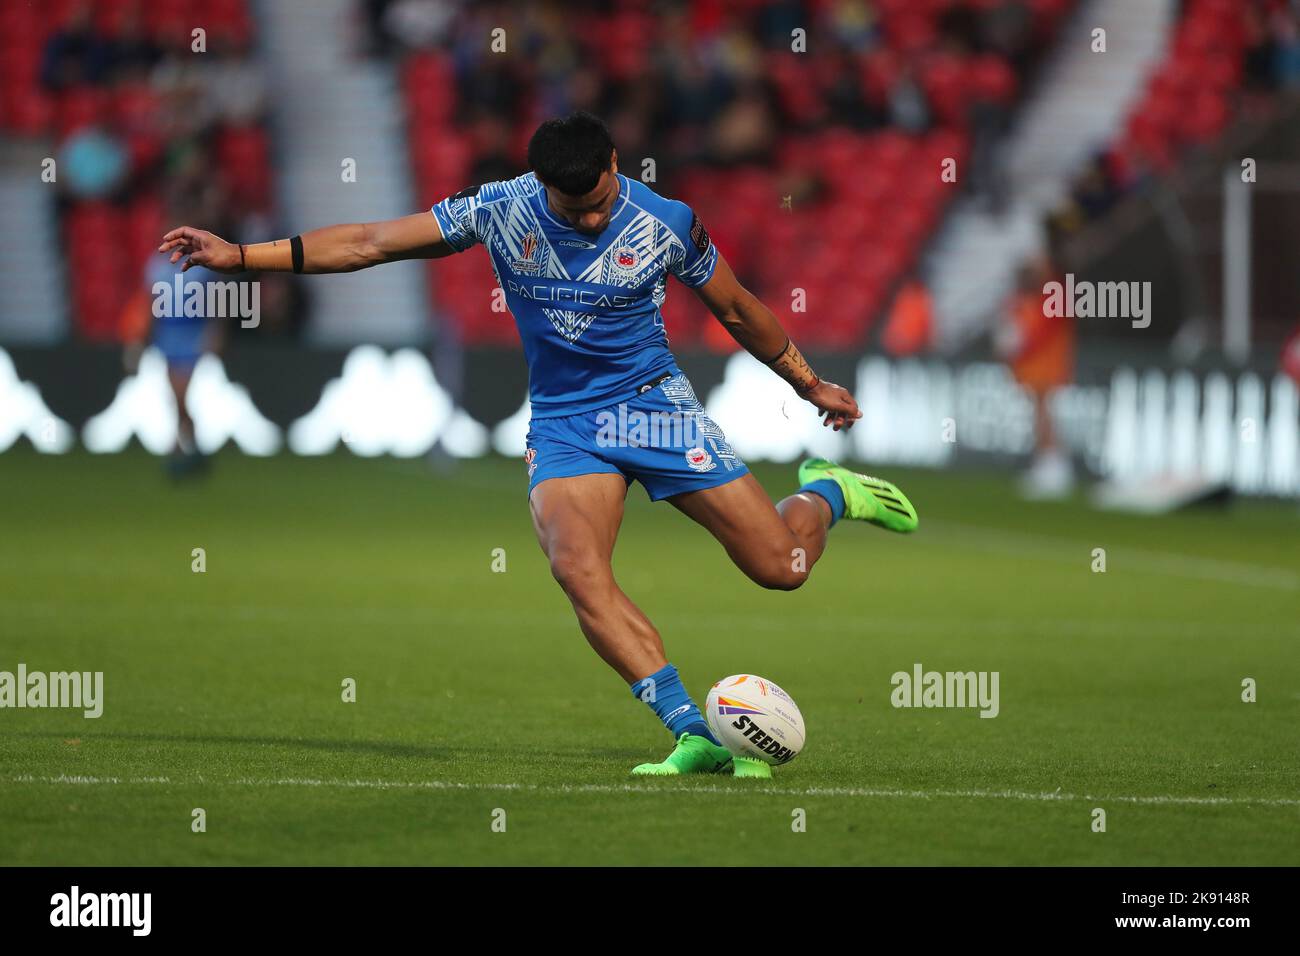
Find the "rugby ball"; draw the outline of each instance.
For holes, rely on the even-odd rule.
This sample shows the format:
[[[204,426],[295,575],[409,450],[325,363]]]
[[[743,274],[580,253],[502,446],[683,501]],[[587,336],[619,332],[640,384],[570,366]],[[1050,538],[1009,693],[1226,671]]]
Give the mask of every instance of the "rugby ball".
[[[805,744],[805,725],[801,712],[789,694],[769,680],[750,674],[728,676],[714,684],[708,695],[706,705],[706,719],[711,731],[733,755],[760,759],[771,765],[783,765],[795,758]]]

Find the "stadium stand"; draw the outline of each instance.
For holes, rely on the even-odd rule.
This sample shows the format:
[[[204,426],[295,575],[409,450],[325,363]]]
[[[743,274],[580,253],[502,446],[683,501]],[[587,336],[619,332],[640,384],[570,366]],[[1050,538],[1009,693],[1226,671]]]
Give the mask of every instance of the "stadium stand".
[[[264,123],[258,72],[250,55],[254,24],[244,0],[47,0],[38,4],[7,3],[0,7],[0,129],[12,136],[52,140],[58,162],[63,242],[70,273],[76,333],[87,341],[119,340],[122,311],[141,280],[144,261],[161,236],[168,201],[185,194],[206,194],[208,207],[220,210],[224,226],[234,226],[249,216],[266,214],[272,206],[270,149]],[[207,54],[201,61],[191,57],[195,25],[202,24]],[[158,170],[171,172],[174,197],[160,194]],[[216,181],[206,173],[219,169]]]
[[[409,30],[421,4],[375,0],[365,7],[377,31],[376,50],[400,49],[416,190],[427,205],[481,178],[521,168],[526,135],[542,117],[582,107],[607,115],[619,143],[622,170],[638,176],[653,158],[656,188],[693,205],[743,280],[777,309],[792,334],[811,345],[838,349],[859,346],[936,226],[957,187],[940,179],[942,160],[966,161],[981,136],[997,134],[1041,51],[1074,3],[1070,0],[888,0],[861,6],[798,2],[694,3],[667,17],[650,18],[638,3],[577,4],[570,12],[580,40],[545,16],[511,5],[526,34],[509,40],[539,57],[494,60],[479,40],[475,12],[467,7],[440,22],[427,7],[422,29]],[[468,344],[510,343],[514,330],[483,308],[481,290],[494,282],[485,259],[465,256],[438,263],[429,270],[435,307],[455,321]],[[735,345],[691,296],[670,295],[664,316],[673,343],[731,350]],[[802,289],[807,311],[790,311],[795,288]],[[516,92],[535,84],[541,95],[523,101]],[[503,118],[514,139],[496,129]]]
[[[1053,216],[1053,227],[1066,232],[1076,231],[1084,221],[1101,216],[1124,196],[1174,169],[1181,159],[1218,139],[1254,93],[1300,89],[1300,29],[1285,0],[1190,0],[1184,6],[1163,59],[1150,77],[1145,90],[1130,111],[1123,130],[1100,156],[1080,173],[1069,200]]]

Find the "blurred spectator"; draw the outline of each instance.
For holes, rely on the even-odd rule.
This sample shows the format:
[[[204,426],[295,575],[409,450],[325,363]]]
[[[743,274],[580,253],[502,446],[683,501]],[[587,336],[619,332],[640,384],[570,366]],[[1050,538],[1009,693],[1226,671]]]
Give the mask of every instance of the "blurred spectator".
[[[51,34],[44,48],[40,68],[40,83],[47,90],[57,92],[82,84],[98,84],[107,79],[113,60],[112,46],[109,40],[95,32],[93,25],[93,6],[87,1],[72,7],[65,23]]]
[[[1052,227],[1059,232],[1073,232],[1102,215],[1126,195],[1141,190],[1158,175],[1171,169],[1184,153],[1214,141],[1231,120],[1236,107],[1253,93],[1300,90],[1300,0],[1242,0],[1229,4],[1198,0],[1188,0],[1162,63],[1153,72],[1145,92],[1130,113],[1125,131],[1075,179],[1071,195],[1052,216]]]
[[[111,55],[110,77],[113,82],[128,83],[143,80],[163,56],[163,52],[148,34],[141,6],[137,5],[128,9],[127,14],[119,25],[116,36],[108,41]]]
[[[470,137],[473,144],[475,158],[471,167],[470,181],[477,183],[509,179],[519,174],[517,164],[511,159],[512,129],[502,118],[487,113],[476,118],[470,127]]]
[[[426,48],[441,42],[453,22],[457,11],[454,4],[440,0],[397,0],[388,4],[369,3],[368,7],[373,11],[378,10],[378,23],[381,46],[387,47],[394,39],[399,38],[401,43],[411,48]]]
[[[0,116],[24,132],[55,136],[65,240],[75,269],[71,274],[78,333],[92,339],[121,335],[120,314],[137,286],[134,281],[160,239],[165,182],[218,212],[203,221],[221,232],[255,221],[265,231],[273,211],[268,137],[265,130],[266,92],[261,68],[253,55],[249,15],[243,0],[224,0],[205,22],[208,31],[206,51],[193,50],[188,5],[146,3],[142,0],[96,3],[74,0],[69,4],[30,3],[18,8],[5,24],[22,35],[2,38],[20,46],[29,37],[40,51],[30,70],[8,70],[4,100],[20,102],[24,108]]]
[[[1071,383],[1074,377],[1075,325],[1071,317],[1046,315],[1044,285],[1060,278],[1059,271],[1048,257],[1043,257],[1026,263],[1020,270],[1017,287],[1006,307],[1002,323],[995,337],[996,349],[1008,363],[1016,379],[1032,398],[1035,418],[1035,449],[1033,462],[1021,481],[1021,491],[1026,497],[1039,500],[1066,497],[1074,488],[1074,474],[1071,459],[1058,442],[1050,408],[1051,397],[1057,389]]]
[[[59,162],[64,174],[64,182],[69,193],[79,199],[105,198],[114,193],[124,182],[129,170],[129,157],[121,142],[113,135],[101,127],[85,127],[72,134],[62,145],[59,152]]]
[[[419,194],[431,203],[470,184],[522,173],[527,136],[542,119],[583,108],[604,117],[614,133],[622,173],[639,177],[653,169],[652,188],[691,204],[740,276],[757,293],[786,297],[793,285],[805,290],[813,310],[785,317],[801,341],[828,349],[861,346],[901,277],[911,270],[949,200],[975,183],[990,189],[997,163],[994,150],[1027,77],[1075,0],[953,0],[937,4],[894,0],[695,0],[665,0],[652,6],[626,0],[467,3],[448,0],[364,0],[364,20],[377,34],[369,48],[402,54],[412,156]],[[451,318],[466,341],[500,341],[500,324],[486,321],[456,289],[472,273],[431,283],[437,313]],[[664,319],[673,342],[729,350],[736,346],[691,302],[671,297]],[[914,175],[948,157],[966,164],[973,139],[978,151],[971,174],[956,185]]]
[[[881,336],[881,344],[892,356],[901,357],[919,354],[929,349],[932,339],[932,299],[929,291],[922,281],[915,277],[905,282],[896,296]]]
[[[889,124],[913,134],[932,129],[940,122],[924,72],[929,57],[943,51],[950,89],[972,86],[941,119],[962,127],[975,116],[978,128],[1000,132],[1018,76],[1044,48],[1029,31],[1034,21],[1028,0],[991,4],[969,0],[919,14],[893,3],[887,19],[870,0],[841,0],[826,4],[788,0],[742,4],[668,2],[648,13],[631,3],[574,2],[530,5],[514,2],[471,4],[449,0],[364,0],[364,19],[374,33],[371,50],[445,50],[455,70],[458,120],[490,115],[514,127],[532,128],[542,118],[585,108],[605,116],[617,135],[621,154],[636,153],[652,142],[663,183],[684,166],[701,162],[735,164],[771,160],[783,130],[838,125],[865,131]],[[493,28],[503,28],[508,51],[527,51],[527,59],[494,54],[489,43]],[[519,170],[522,140],[509,156]],[[803,46],[794,50],[794,31],[802,31]]]
[[[1292,0],[1257,0],[1248,4],[1245,10],[1246,23],[1245,27],[1248,46],[1245,59],[1245,71],[1248,82],[1253,89],[1300,90],[1300,5]]]
[[[267,111],[266,88],[263,74],[246,43],[236,43],[221,51],[220,55],[201,60],[197,81],[203,92],[203,120],[207,124],[247,125],[262,122]]]
[[[1279,359],[1280,368],[1286,374],[1300,387],[1300,325],[1299,323],[1283,345]]]
[[[1300,7],[1293,2],[1289,9],[1281,8],[1275,9],[1269,20],[1270,31],[1272,38],[1272,80],[1275,88],[1293,91],[1300,89]]]

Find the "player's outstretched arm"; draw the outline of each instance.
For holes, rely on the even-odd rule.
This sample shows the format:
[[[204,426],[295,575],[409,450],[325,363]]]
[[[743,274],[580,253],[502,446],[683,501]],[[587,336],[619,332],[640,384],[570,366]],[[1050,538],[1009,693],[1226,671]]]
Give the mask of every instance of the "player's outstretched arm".
[[[848,389],[822,379],[815,373],[775,316],[760,300],[741,285],[720,253],[710,280],[693,290],[733,337],[747,350],[790,384],[800,396],[818,408],[825,415],[823,424],[838,430],[851,427],[862,414]]]
[[[188,226],[175,228],[165,234],[158,252],[169,253],[172,264],[185,259],[182,272],[193,266],[203,266],[220,273],[238,273],[244,271],[289,271],[314,274],[350,272],[388,262],[416,258],[439,258],[455,251],[444,239],[436,218],[430,211],[386,221],[328,226],[286,239],[252,244],[231,243],[207,231]]]

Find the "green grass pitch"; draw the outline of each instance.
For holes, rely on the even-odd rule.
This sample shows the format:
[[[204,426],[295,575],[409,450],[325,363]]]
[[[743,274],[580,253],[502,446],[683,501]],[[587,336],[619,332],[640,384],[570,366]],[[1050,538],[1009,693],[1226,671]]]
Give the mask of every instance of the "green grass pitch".
[[[521,463],[485,459],[439,476],[422,461],[219,457],[208,480],[172,487],[149,455],[43,457],[19,448],[0,457],[0,669],[104,671],[106,707],[98,721],[67,710],[0,710],[0,864],[1182,864],[1300,864],[1300,512],[1293,504],[1240,502],[1229,510],[1147,519],[1095,513],[1079,502],[1036,506],[1016,500],[1006,477],[881,470],[905,488],[921,513],[921,531],[908,539],[846,522],[804,590],[766,593],[747,582],[703,530],[633,487],[615,564],[622,585],[655,621],[697,701],[723,675],[747,671],[774,678],[796,697],[809,724],[807,749],[768,784],[720,778],[632,781],[628,769],[668,752],[668,734],[588,648],[531,535]],[[1000,713],[891,707],[891,674],[919,662],[927,669],[1000,672]],[[792,490],[793,466],[756,469],[774,498]],[[191,549],[206,549],[206,573],[191,572]],[[1257,681],[1258,702],[1241,701],[1245,677]],[[1093,548],[1106,549],[1106,573],[1092,572]],[[343,679],[356,679],[357,702],[342,702]],[[193,809],[206,811],[206,833],[191,832]],[[506,573],[492,572],[494,548],[505,549]],[[1106,810],[1106,832],[1093,832],[1093,809]],[[797,808],[806,811],[806,833],[791,828]]]

